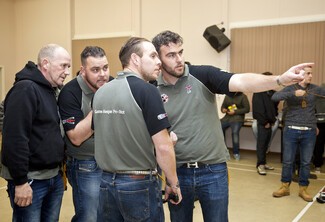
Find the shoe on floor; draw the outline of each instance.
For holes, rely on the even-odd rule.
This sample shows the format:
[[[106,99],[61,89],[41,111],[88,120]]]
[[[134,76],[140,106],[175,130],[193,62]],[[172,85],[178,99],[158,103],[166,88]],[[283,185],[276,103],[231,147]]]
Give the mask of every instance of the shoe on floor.
[[[299,186],[299,196],[304,200],[307,202],[313,202],[313,198],[307,191],[307,186]]]
[[[277,191],[273,192],[272,196],[277,198],[286,196],[290,195],[290,187],[289,189],[290,184],[289,182],[283,183],[283,181],[281,186]]]
[[[265,167],[265,170],[274,170],[274,167],[267,165],[265,165],[264,169]]]
[[[265,166],[266,165],[259,165],[257,168],[257,170],[258,174],[262,175],[266,175]]]
[[[236,161],[239,161],[240,159],[240,155],[238,154],[234,154],[233,156]]]
[[[320,167],[316,167],[315,169],[315,173],[318,174],[322,173],[321,172],[321,168]]]

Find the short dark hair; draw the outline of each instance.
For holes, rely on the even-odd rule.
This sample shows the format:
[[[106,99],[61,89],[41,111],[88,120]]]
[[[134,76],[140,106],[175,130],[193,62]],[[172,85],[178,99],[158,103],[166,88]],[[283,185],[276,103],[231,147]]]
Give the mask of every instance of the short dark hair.
[[[164,31],[155,36],[152,40],[153,45],[155,46],[157,52],[160,53],[160,49],[163,45],[167,46],[171,43],[178,44],[183,44],[183,38],[178,34],[174,32],[167,30],[165,31]]]
[[[273,75],[273,73],[267,71],[265,72],[261,73],[264,75]]]
[[[85,65],[86,61],[87,58],[90,57],[100,58],[106,56],[106,54],[104,50],[101,47],[97,46],[86,46],[84,50],[82,51],[81,56],[81,64],[84,65]]]
[[[131,37],[121,48],[119,54],[119,58],[121,62],[123,68],[127,67],[129,64],[129,63],[132,53],[134,53],[141,57],[143,56],[143,50],[141,46],[141,43],[144,42],[150,42],[148,39],[140,37]]]

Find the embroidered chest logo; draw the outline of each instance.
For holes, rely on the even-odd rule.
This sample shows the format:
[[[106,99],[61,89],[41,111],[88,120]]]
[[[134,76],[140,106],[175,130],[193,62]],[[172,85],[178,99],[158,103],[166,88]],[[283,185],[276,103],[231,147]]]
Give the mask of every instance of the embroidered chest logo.
[[[187,85],[185,88],[187,92],[187,94],[189,94],[193,91],[190,90],[192,90],[192,86],[191,85]]]
[[[167,103],[169,98],[168,95],[164,94],[162,94],[161,97],[163,103]]]
[[[75,124],[75,118],[73,117],[69,117],[68,119],[62,120],[62,124],[67,124],[65,123],[73,125]]]

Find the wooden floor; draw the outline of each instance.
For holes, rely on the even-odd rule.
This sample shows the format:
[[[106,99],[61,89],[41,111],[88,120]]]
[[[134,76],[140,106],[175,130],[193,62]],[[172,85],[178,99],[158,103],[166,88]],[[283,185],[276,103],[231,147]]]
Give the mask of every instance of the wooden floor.
[[[252,222],[256,221],[271,222],[283,222],[298,221],[302,222],[325,221],[325,204],[319,204],[316,200],[320,190],[325,186],[325,167],[322,168],[322,173],[317,175],[318,179],[311,179],[308,191],[314,198],[314,202],[307,203],[298,196],[298,184],[293,182],[290,187],[291,189],[291,195],[283,198],[272,198],[272,192],[278,189],[280,185],[280,179],[281,167],[279,154],[268,154],[268,163],[276,168],[274,171],[269,171],[266,176],[261,176],[257,174],[255,166],[256,158],[254,151],[241,151],[241,161],[230,160],[228,163],[230,178],[229,215],[229,221],[234,222]],[[6,191],[6,182],[0,178],[0,221],[3,222],[11,221],[11,210]],[[71,221],[73,213],[73,206],[71,196],[71,188],[69,187],[64,196],[60,217],[60,221],[65,222]],[[194,215],[194,222],[202,222],[203,220],[199,202],[195,202]],[[165,204],[166,222],[170,221],[168,211]]]

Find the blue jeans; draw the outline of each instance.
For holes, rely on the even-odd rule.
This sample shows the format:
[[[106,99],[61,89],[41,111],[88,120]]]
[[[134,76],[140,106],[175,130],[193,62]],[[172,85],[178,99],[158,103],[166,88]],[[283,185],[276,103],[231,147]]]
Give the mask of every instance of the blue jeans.
[[[309,185],[310,165],[313,154],[314,147],[316,139],[316,129],[314,128],[310,130],[301,130],[291,129],[286,126],[283,132],[283,152],[282,175],[281,182],[291,182],[292,178],[293,169],[295,162],[295,157],[297,150],[299,150],[300,156],[299,183],[300,186],[307,186]]]
[[[32,204],[26,207],[21,207],[17,206],[14,202],[15,192],[15,186],[12,180],[8,180],[8,192],[10,199],[11,206],[13,209],[13,222],[21,222],[25,221],[40,222],[40,221],[49,222],[59,221],[59,217],[61,206],[64,189],[63,181],[61,175],[58,175],[50,179],[40,180],[32,180],[31,186],[33,193]]]
[[[67,175],[69,183],[72,186],[73,200],[75,210],[75,214],[71,221],[86,222],[96,221],[97,217],[99,201],[99,191],[102,173],[102,171],[97,164],[94,158],[87,160],[78,160],[74,158],[69,158],[67,161]]]
[[[162,199],[162,194],[157,176],[151,175],[141,175],[119,174],[103,172],[101,185],[100,188],[100,201],[98,221],[121,222],[119,221],[130,222],[138,221],[145,222],[164,222],[164,215]]]
[[[189,222],[193,221],[193,213],[194,197],[197,196],[201,205],[204,221],[213,222],[228,222],[228,200],[229,196],[228,181],[228,172],[226,163],[221,163],[206,166],[201,168],[186,168],[181,167],[177,168],[177,172],[183,199],[180,204],[174,205],[168,202],[170,213],[170,218],[172,222]]]
[[[233,154],[239,154],[239,133],[241,128],[243,124],[242,122],[222,122],[222,128],[224,136],[226,135],[225,132],[230,126],[232,133]]]

